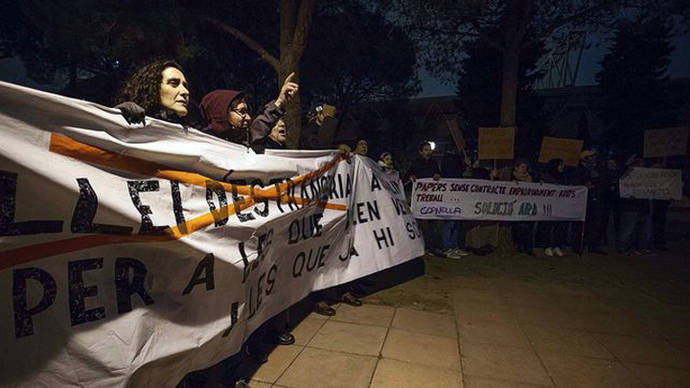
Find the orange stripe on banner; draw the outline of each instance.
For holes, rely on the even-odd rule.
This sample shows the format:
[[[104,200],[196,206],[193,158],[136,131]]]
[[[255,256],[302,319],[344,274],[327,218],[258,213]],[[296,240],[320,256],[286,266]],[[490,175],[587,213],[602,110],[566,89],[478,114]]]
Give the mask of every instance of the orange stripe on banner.
[[[213,224],[218,220],[234,215],[236,211],[235,204],[230,204],[195,218],[182,224],[166,228],[161,235],[89,235],[42,243],[0,252],[0,270],[48,257],[111,244],[162,242],[180,239]],[[95,164],[145,175],[158,177],[204,187],[210,182],[222,185],[226,191],[231,192],[233,185],[208,178],[199,174],[172,170],[162,165],[115,153],[72,140],[64,136],[52,134],[49,151],[59,154]],[[280,199],[281,203],[292,201],[300,206],[312,201],[298,197],[287,198],[288,183],[280,183],[278,192],[275,187],[253,190],[248,186],[235,185],[240,195],[245,195],[244,201],[239,204],[240,211],[255,205],[255,199]],[[293,185],[308,179],[319,177],[341,160],[337,158],[319,169],[293,179]],[[347,206],[333,203],[319,202],[318,207],[345,211]]]

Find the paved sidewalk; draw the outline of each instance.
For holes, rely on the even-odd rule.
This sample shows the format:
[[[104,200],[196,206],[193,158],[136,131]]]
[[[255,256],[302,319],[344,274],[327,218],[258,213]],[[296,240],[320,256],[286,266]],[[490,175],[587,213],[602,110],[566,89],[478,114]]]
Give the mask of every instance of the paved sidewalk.
[[[476,275],[455,275],[428,266],[426,275],[381,292],[403,302],[395,307],[380,305],[385,298],[376,294],[366,298],[362,307],[337,306],[337,316],[327,318],[311,313],[293,331],[297,341],[296,345],[276,347],[269,357],[269,362],[259,367],[252,376],[251,387],[572,387],[690,387],[690,305],[672,304],[620,287],[593,287],[583,284],[542,283]],[[443,261],[443,265],[460,266],[458,262]]]

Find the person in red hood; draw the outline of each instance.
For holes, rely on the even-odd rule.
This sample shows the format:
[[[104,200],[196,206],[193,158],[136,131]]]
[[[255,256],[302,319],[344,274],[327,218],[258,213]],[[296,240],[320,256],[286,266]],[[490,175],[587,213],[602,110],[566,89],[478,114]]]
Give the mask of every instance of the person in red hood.
[[[291,73],[286,79],[276,100],[265,105],[263,111],[253,122],[248,107],[245,94],[241,91],[222,89],[212,91],[204,96],[199,107],[202,118],[206,121],[206,126],[202,131],[231,142],[244,145],[248,147],[254,144],[263,144],[262,140],[267,138],[278,121],[285,113],[285,106],[297,92],[299,88],[298,84],[292,81],[295,74]]]

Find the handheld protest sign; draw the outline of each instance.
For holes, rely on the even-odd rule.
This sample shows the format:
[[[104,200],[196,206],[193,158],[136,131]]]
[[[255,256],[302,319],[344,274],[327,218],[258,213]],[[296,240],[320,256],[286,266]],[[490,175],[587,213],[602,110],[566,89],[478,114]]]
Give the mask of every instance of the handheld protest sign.
[[[479,128],[479,139],[478,143],[479,153],[479,159],[485,160],[488,159],[513,159],[514,155],[515,129],[514,127],[507,127],[503,128]]]
[[[547,137],[543,137],[540,153],[538,161],[541,163],[547,163],[553,159],[562,159],[567,166],[577,166],[579,162],[581,152],[584,144],[583,140],[563,138]]]
[[[674,128],[669,128],[646,130],[644,136],[644,158],[650,158],[663,157],[681,155],[685,155],[687,151],[688,139],[688,128],[678,127]]]

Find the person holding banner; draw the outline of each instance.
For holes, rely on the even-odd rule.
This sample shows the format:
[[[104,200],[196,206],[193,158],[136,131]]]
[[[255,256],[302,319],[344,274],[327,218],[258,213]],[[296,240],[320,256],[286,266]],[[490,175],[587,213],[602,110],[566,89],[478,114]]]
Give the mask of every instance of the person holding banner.
[[[144,118],[146,114],[155,118],[170,122],[184,124],[184,120],[188,114],[188,106],[190,99],[188,84],[181,66],[176,61],[165,59],[156,59],[140,68],[124,82],[117,99],[120,103],[114,107],[120,109],[127,123],[144,123]]]
[[[431,157],[433,151],[429,142],[425,141],[419,144],[418,150],[419,157],[413,161],[405,177],[404,181],[409,181],[414,183],[418,178],[432,178],[438,181],[441,177],[441,172],[438,163]],[[436,237],[435,229],[440,228],[440,221],[432,220],[420,219],[419,224],[424,236],[424,240],[427,248],[427,252],[436,256],[445,257],[444,252],[439,247],[439,243]]]
[[[276,100],[265,105],[261,114],[250,124],[252,118],[249,110],[245,93],[234,90],[221,89],[212,91],[204,96],[199,107],[201,115],[207,125],[202,131],[231,142],[247,146],[254,145],[262,153],[263,142],[281,117],[285,115],[285,106],[292,98],[299,89],[299,85],[291,81],[295,74],[291,73],[286,79]]]
[[[651,245],[651,236],[652,220],[650,216],[650,204],[651,200],[638,198],[620,198],[621,214],[621,220],[620,245],[619,252],[626,255],[650,255],[653,253],[650,249]],[[626,164],[631,169],[635,167],[644,167],[644,162],[642,158],[633,155]]]
[[[513,239],[519,253],[523,253],[532,256],[534,255],[533,249],[534,243],[534,222],[526,221],[518,221],[513,223]],[[532,182],[533,180],[531,175],[529,172],[529,167],[526,160],[517,160],[513,168],[512,177],[514,181],[521,182]]]
[[[565,246],[567,230],[567,223],[555,221],[541,223],[547,240],[545,251],[545,255],[551,257],[555,255],[560,257],[564,256],[563,251],[560,249]],[[568,181],[565,175],[565,164],[562,159],[553,159],[548,163],[546,171],[541,177],[542,182],[552,184],[567,185]]]
[[[579,228],[580,234],[584,234],[584,243],[588,248],[589,252],[604,255],[609,254],[602,247],[602,241],[604,234],[602,230],[602,221],[603,215],[608,207],[606,192],[607,193],[608,185],[598,165],[598,152],[591,150],[586,150],[581,153],[580,167],[579,165],[577,172],[576,184],[586,186],[588,190],[586,219],[584,224]],[[585,227],[583,232],[581,227]]]

